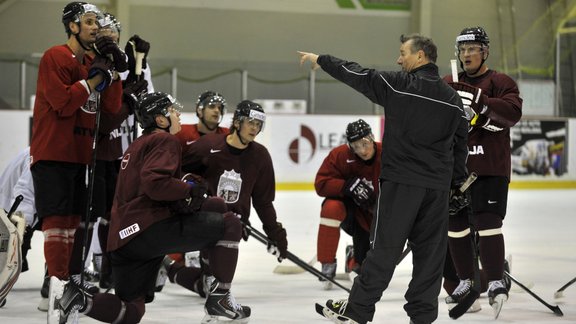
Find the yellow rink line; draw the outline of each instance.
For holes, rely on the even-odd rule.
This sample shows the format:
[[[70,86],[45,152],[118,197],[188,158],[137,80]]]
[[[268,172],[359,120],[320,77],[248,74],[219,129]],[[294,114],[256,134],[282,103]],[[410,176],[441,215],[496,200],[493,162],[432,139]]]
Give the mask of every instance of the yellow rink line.
[[[510,189],[576,189],[576,181],[562,181],[558,180],[554,181],[550,180],[548,181],[514,181],[510,183]],[[314,189],[313,183],[309,182],[284,182],[280,183],[276,183],[276,190],[281,191],[302,191],[309,190],[313,191]]]

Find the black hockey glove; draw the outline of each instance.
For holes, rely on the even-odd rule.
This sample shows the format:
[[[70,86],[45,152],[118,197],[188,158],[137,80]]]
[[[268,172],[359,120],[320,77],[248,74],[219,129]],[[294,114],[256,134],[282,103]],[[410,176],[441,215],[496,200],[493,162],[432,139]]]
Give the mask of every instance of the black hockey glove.
[[[450,195],[449,204],[449,215],[452,216],[457,214],[464,208],[468,206],[471,202],[471,195],[470,190],[465,190],[463,193],[460,189],[463,182],[456,183],[458,184],[453,184]]]
[[[111,55],[114,65],[116,72],[122,72],[128,70],[128,64],[126,54],[121,50],[116,42],[110,37],[106,36],[102,36],[97,39],[93,46],[97,54],[101,56],[105,56]]]
[[[176,201],[170,205],[170,208],[173,213],[184,214],[188,214],[193,213],[199,210],[207,197],[207,187],[202,178],[196,175],[188,173],[181,180],[185,182],[190,186],[189,198]]]
[[[486,105],[488,97],[484,94],[482,94],[482,89],[472,86],[466,83],[460,82],[449,82],[448,84],[454,89],[455,89],[460,96],[463,103],[466,114],[472,125],[476,124],[477,115],[484,114],[487,109],[487,105]]]
[[[133,35],[128,41],[125,47],[125,52],[127,56],[128,60],[128,67],[129,71],[128,80],[137,79],[136,72],[136,65],[135,52],[144,53],[144,56],[142,60],[142,68],[145,69],[147,65],[147,57],[150,47],[150,43],[142,39],[137,35]]]
[[[148,82],[144,79],[129,83],[125,81],[123,91],[123,96],[124,102],[128,105],[129,109],[129,113],[132,114],[138,102],[147,92]]]
[[[374,202],[374,191],[372,187],[370,187],[366,181],[357,177],[355,177],[347,180],[344,185],[343,190],[343,195],[350,198],[359,206],[365,208],[369,208]]]
[[[272,242],[268,244],[267,251],[277,257],[278,262],[280,262],[287,257],[287,249],[288,245],[287,240],[287,234],[281,223],[277,222],[275,228],[269,229],[265,227],[264,230],[269,238]]]
[[[88,76],[89,80],[99,74],[102,75],[103,79],[95,88],[96,91],[101,92],[107,88],[111,84],[113,80],[113,66],[112,62],[108,59],[104,57],[99,56],[95,56],[90,67]]]

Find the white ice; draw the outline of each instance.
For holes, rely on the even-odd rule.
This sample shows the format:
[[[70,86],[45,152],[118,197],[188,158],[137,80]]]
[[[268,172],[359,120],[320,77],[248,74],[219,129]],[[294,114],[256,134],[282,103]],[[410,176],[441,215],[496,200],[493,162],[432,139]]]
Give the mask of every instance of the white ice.
[[[508,214],[504,222],[504,231],[507,253],[512,255],[512,275],[526,285],[534,284],[532,291],[551,305],[558,305],[564,313],[563,317],[556,316],[548,308],[514,285],[497,322],[502,323],[576,323],[576,284],[565,290],[563,298],[555,299],[554,292],[576,276],[576,190],[511,190],[509,197]],[[237,301],[252,308],[252,317],[250,323],[264,324],[298,323],[331,323],[314,312],[314,302],[324,303],[328,299],[347,297],[345,291],[338,288],[325,292],[315,277],[307,273],[288,275],[273,274],[273,270],[278,264],[275,258],[267,253],[264,245],[252,238],[247,242],[242,241],[240,247],[240,258],[232,290]],[[277,193],[275,204],[279,219],[287,229],[290,251],[307,262],[314,257],[321,199],[312,191],[282,191]],[[36,310],[40,297],[39,289],[42,283],[44,265],[41,232],[36,232],[33,241],[33,250],[29,252],[30,271],[21,274],[19,280],[8,297],[6,306],[0,309],[0,323],[42,323],[46,321],[46,313]],[[203,299],[175,285],[168,283],[162,292],[157,294],[154,302],[147,305],[142,323],[199,323],[203,315]],[[402,307],[405,302],[403,295],[411,276],[410,254],[398,267],[388,289],[384,293],[380,302],[376,306],[376,312],[373,323],[409,323],[408,319]],[[481,298],[482,310],[477,313],[464,315],[457,321],[461,323],[494,323],[492,310],[485,296]],[[439,297],[439,317],[435,323],[455,323],[449,316],[444,300],[446,294],[442,291]],[[338,254],[339,260],[344,260],[344,246],[352,241],[346,234],[342,234]],[[254,212],[250,220],[256,228],[262,228]],[[97,321],[81,316],[80,323],[94,323]],[[351,281],[340,281],[347,287],[351,286]],[[343,273],[343,261],[337,270]],[[291,264],[286,260],[281,264]]]

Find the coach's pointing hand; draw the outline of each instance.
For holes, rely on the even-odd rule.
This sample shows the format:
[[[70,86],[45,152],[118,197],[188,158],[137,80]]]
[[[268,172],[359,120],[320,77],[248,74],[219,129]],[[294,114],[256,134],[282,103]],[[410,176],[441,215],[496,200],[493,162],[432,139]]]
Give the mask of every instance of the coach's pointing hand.
[[[318,56],[317,54],[299,51],[296,52],[300,55],[300,64],[301,66],[305,64],[307,62],[305,61],[310,61],[312,63],[311,68],[313,70],[314,70],[320,67],[319,66],[317,63]]]

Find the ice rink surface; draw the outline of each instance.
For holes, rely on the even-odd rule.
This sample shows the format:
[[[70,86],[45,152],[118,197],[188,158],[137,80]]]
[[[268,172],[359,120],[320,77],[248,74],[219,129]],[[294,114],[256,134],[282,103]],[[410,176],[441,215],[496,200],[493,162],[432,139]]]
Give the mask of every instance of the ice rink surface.
[[[512,190],[509,195],[508,214],[504,222],[504,231],[507,253],[512,255],[512,275],[527,286],[533,284],[532,291],[551,305],[558,305],[564,313],[563,317],[556,316],[546,307],[516,285],[512,286],[510,296],[496,323],[576,323],[576,284],[565,290],[563,298],[555,299],[554,292],[576,275],[576,190]],[[347,297],[345,291],[338,288],[328,291],[323,290],[315,277],[307,273],[284,275],[272,273],[278,264],[273,256],[267,254],[264,245],[252,238],[240,244],[240,259],[232,289],[237,301],[252,308],[251,323],[264,324],[299,323],[331,323],[314,312],[314,302],[324,303],[328,299]],[[307,262],[314,257],[321,199],[312,191],[282,191],[277,193],[275,204],[279,219],[287,229],[290,251]],[[6,306],[0,309],[0,322],[24,324],[46,322],[46,313],[36,310],[40,297],[39,290],[42,283],[43,269],[42,234],[36,231],[33,241],[33,249],[29,254],[30,270],[22,274],[8,298]],[[167,283],[163,291],[156,294],[156,300],[147,306],[142,323],[199,323],[203,316],[203,299],[175,285]],[[403,295],[411,277],[411,256],[409,255],[397,268],[391,283],[376,306],[376,313],[373,323],[409,323],[408,319],[402,307],[405,302]],[[456,322],[465,323],[494,323],[493,313],[486,296],[481,296],[482,311],[464,315]],[[443,290],[439,297],[439,317],[435,323],[457,323],[448,317],[448,310],[444,302],[446,294]],[[338,272],[343,272],[344,246],[352,242],[349,236],[342,234],[338,254],[339,263]],[[256,228],[262,229],[257,217],[253,211],[251,222]],[[79,323],[96,323],[96,321],[82,316]],[[347,287],[351,286],[351,281],[340,281]],[[281,264],[290,265],[288,260]]]

